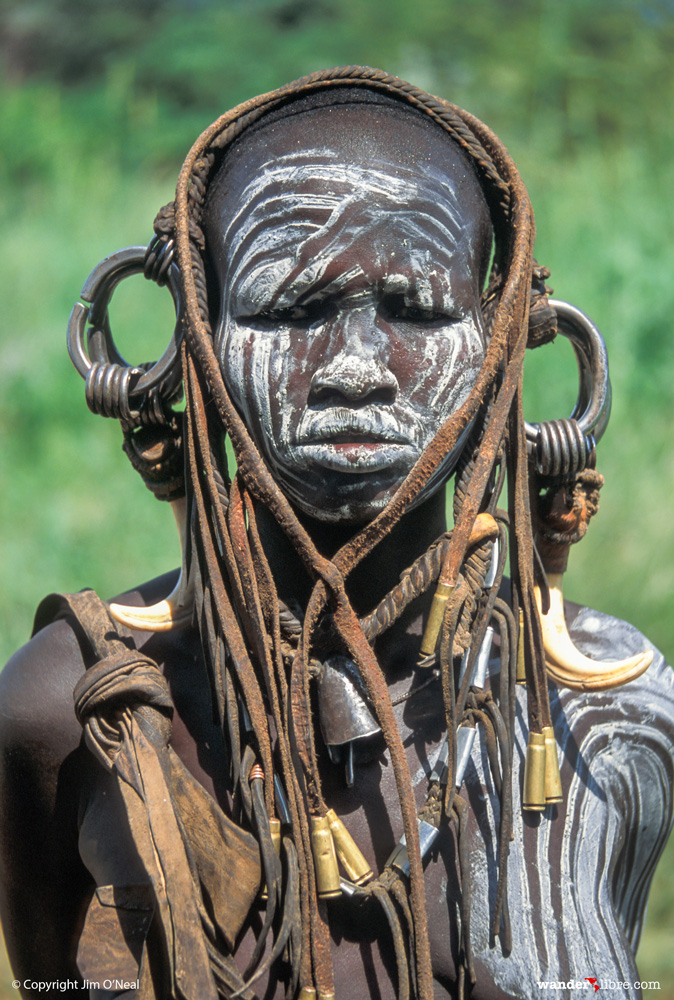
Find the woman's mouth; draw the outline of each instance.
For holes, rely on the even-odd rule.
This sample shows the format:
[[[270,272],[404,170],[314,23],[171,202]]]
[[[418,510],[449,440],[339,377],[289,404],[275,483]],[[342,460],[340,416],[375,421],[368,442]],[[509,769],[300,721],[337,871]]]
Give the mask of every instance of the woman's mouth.
[[[389,469],[403,462],[408,464],[411,458],[416,461],[416,450],[409,443],[395,442],[379,439],[351,437],[343,440],[328,439],[302,445],[298,448],[305,460],[331,470],[354,474],[366,474]]]

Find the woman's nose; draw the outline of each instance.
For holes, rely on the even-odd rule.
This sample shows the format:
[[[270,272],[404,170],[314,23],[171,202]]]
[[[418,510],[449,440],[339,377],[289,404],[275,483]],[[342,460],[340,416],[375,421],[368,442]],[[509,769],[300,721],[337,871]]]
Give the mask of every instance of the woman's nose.
[[[333,397],[337,400],[341,398],[353,402],[364,402],[393,403],[400,387],[394,374],[380,359],[382,345],[379,343],[382,331],[375,331],[375,316],[373,310],[356,310],[353,314],[336,318],[333,322],[329,338],[326,343],[326,359],[314,373],[311,383],[311,395],[314,401],[328,402]]]

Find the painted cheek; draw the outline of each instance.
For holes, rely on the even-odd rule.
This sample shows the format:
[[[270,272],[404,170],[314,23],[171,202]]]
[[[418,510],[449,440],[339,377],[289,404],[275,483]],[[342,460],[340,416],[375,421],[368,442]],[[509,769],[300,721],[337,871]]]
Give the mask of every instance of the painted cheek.
[[[278,361],[279,380],[287,396],[299,404],[305,404],[308,398],[312,373],[320,360],[321,354],[318,348],[318,338],[303,330],[289,330],[283,338],[279,338],[275,350]]]
[[[269,373],[270,382],[272,429],[274,437],[284,449],[292,445],[299,420],[308,403],[313,373],[319,366],[325,354],[325,340],[313,331],[287,329],[275,336]]]
[[[293,396],[293,382],[294,370],[291,360],[290,348],[291,336],[286,328],[275,332],[270,341],[270,354],[267,372],[267,389],[269,400],[269,424],[267,431],[270,447],[283,451],[287,446],[290,430],[293,423],[296,408]]]
[[[416,385],[431,362],[426,358],[428,339],[426,335],[420,335],[419,330],[411,327],[400,327],[392,330],[386,342],[386,350],[388,367],[396,376],[402,397],[410,397]]]
[[[454,323],[440,329],[423,324],[400,321],[388,324],[384,327],[389,358],[389,366],[398,378],[402,391],[408,398],[417,393],[422,385],[438,380],[440,368],[454,362],[457,348],[457,335]]]
[[[251,346],[250,342],[251,332],[241,328],[235,321],[229,320],[225,329],[220,348],[220,362],[227,387],[239,408],[243,408],[245,403],[245,396],[246,374],[250,369],[250,362]]]
[[[275,451],[276,430],[274,416],[274,398],[277,379],[275,370],[277,357],[283,357],[283,350],[274,351],[274,336],[251,328],[230,318],[223,339],[220,354],[224,367],[225,381],[246,425],[258,443],[272,458]]]
[[[437,332],[426,338],[417,357],[414,378],[409,384],[408,395],[409,401],[419,413],[428,416],[423,425],[437,430],[440,425],[466,398],[479,373],[483,358],[483,353],[477,329],[471,320],[453,325],[447,332]]]

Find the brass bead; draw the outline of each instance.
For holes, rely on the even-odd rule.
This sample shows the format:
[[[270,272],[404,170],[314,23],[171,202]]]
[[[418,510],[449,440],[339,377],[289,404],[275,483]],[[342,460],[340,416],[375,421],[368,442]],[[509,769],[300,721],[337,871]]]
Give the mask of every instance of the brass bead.
[[[338,857],[350,881],[358,885],[362,885],[373,877],[372,869],[356,844],[342,821],[331,808],[327,813],[327,817]]]
[[[250,771],[249,777],[249,781],[258,780],[264,781],[264,771],[260,764],[256,762],[253,766]]]
[[[541,812],[546,808],[545,790],[546,751],[545,744],[545,736],[541,733],[530,732],[526,755],[524,775],[523,801],[522,806],[524,810]]]
[[[545,796],[547,804],[563,802],[563,795],[556,742],[553,727],[544,727],[542,731],[545,738],[545,748],[546,752],[545,765]]]
[[[341,885],[334,842],[327,817],[313,816],[311,820],[311,841],[315,867],[317,890],[319,898],[325,899],[341,896]]]
[[[298,1000],[317,1000],[317,993],[314,987],[302,987],[298,996]]]
[[[447,603],[454,588],[453,586],[439,581],[433,600],[421,643],[420,651],[422,656],[429,656],[434,653],[444,616]]]

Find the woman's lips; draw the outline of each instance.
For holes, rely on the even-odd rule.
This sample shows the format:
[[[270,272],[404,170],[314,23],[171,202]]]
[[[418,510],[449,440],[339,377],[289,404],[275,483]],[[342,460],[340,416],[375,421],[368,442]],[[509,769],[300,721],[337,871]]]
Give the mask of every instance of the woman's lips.
[[[374,449],[381,446],[383,442],[365,442],[351,441],[349,442],[329,442],[339,451],[345,451],[356,448]]]
[[[353,438],[349,440],[324,440],[301,445],[299,449],[304,459],[328,469],[353,474],[366,474],[389,469],[403,461],[416,460],[416,451],[411,444],[379,440]]]

